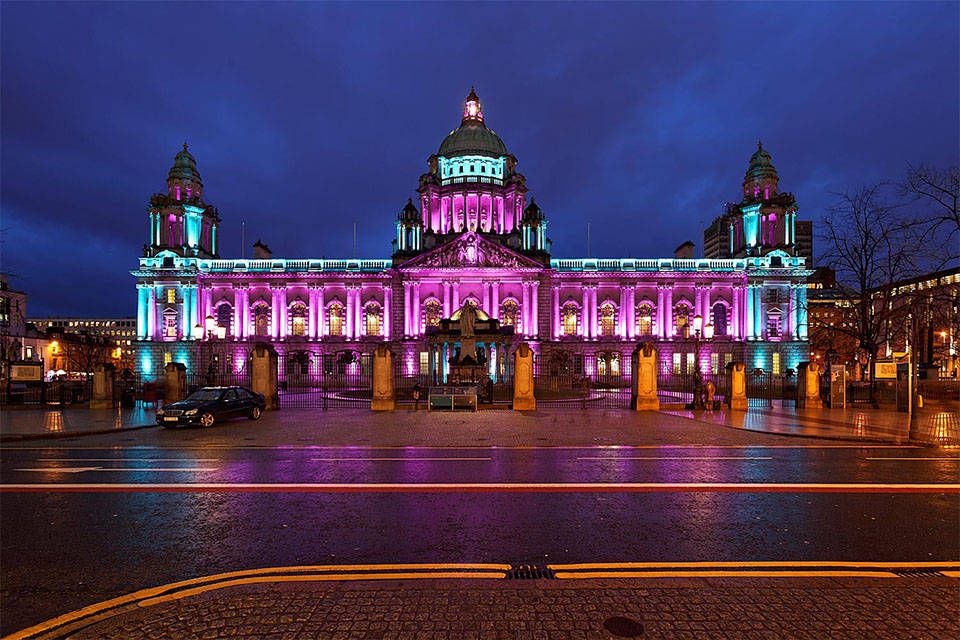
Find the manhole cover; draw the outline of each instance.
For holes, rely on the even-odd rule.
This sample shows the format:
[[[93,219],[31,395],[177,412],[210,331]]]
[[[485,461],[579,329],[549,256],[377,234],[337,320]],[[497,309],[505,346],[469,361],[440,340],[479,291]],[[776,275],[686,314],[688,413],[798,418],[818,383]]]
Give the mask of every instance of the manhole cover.
[[[606,630],[615,636],[620,637],[629,638],[640,637],[643,633],[643,627],[638,621],[622,616],[616,616],[608,618],[604,621],[603,625]]]

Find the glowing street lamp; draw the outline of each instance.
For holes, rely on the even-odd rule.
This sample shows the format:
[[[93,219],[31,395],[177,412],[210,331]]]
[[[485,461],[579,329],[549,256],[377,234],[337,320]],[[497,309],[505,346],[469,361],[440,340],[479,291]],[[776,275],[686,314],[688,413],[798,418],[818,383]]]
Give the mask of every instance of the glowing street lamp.
[[[202,339],[203,335],[203,327],[198,322],[193,328],[192,336],[196,340]]]

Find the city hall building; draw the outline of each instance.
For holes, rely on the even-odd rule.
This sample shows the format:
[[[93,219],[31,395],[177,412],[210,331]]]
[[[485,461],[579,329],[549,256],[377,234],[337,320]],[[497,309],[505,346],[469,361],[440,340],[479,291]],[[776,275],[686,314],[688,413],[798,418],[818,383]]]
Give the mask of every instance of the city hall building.
[[[777,172],[762,146],[751,156],[736,214],[725,216],[726,259],[697,259],[689,252],[662,258],[553,258],[546,211],[536,203],[515,158],[486,122],[480,100],[472,90],[463,105],[461,123],[427,160],[428,171],[419,177],[416,199],[411,198],[396,216],[392,254],[384,259],[278,258],[262,247],[253,259],[221,258],[218,245],[219,211],[207,202],[196,161],[184,144],[169,172],[165,191],[151,197],[148,209],[149,241],[135,271],[138,289],[137,330],[138,369],[147,379],[158,376],[167,362],[183,362],[189,371],[243,374],[255,342],[268,342],[280,353],[279,377],[322,375],[325,361],[357,369],[379,343],[390,343],[402,375],[445,381],[455,345],[435,339],[442,320],[457,316],[463,305],[474,305],[479,319],[498,321],[502,335],[477,344],[493,380],[510,378],[511,350],[526,341],[539,359],[567,360],[582,377],[629,374],[630,354],[639,342],[654,342],[663,374],[693,373],[697,341],[694,318],[712,326],[712,337],[699,342],[701,370],[715,373],[733,359],[777,376],[808,359],[805,279],[811,272],[797,252],[795,199],[779,189]]]

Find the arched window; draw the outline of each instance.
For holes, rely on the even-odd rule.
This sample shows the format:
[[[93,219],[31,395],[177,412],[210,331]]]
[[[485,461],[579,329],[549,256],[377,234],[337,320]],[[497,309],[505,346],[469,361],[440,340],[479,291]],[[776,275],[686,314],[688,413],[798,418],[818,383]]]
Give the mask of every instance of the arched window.
[[[178,318],[175,310],[166,310],[163,314],[163,331],[162,335],[164,340],[176,340],[178,336]]]
[[[344,306],[339,302],[335,301],[329,305],[327,314],[328,322],[328,335],[333,336],[344,336],[345,313]]]
[[[380,305],[374,301],[370,301],[364,308],[365,331],[365,335],[370,336],[380,336],[382,319]]]
[[[500,315],[500,324],[503,326],[512,326],[518,329],[519,319],[519,304],[514,300],[508,299],[503,302]]]
[[[579,310],[575,303],[569,302],[564,305],[561,312],[563,324],[563,335],[568,336],[572,336],[577,335],[578,329]]]
[[[636,313],[636,331],[637,335],[644,336],[652,335],[653,331],[653,307],[649,302],[644,302],[638,305]]]
[[[685,303],[680,303],[675,306],[674,311],[674,319],[675,335],[686,338],[691,336],[691,316],[690,312],[691,308]]]
[[[423,307],[424,323],[424,327],[434,327],[438,326],[441,318],[442,307],[439,301],[434,299],[430,299],[424,303]]]
[[[726,306],[720,303],[718,303],[713,306],[713,317],[712,321],[714,326],[714,334],[717,336],[724,336],[728,335],[728,328],[727,311]]]
[[[265,337],[269,335],[270,313],[269,305],[263,304],[259,304],[254,307],[254,331],[255,335]]]
[[[605,302],[600,307],[600,328],[602,336],[613,336],[616,332],[616,306],[611,302]]]
[[[295,301],[290,308],[290,335],[295,336],[305,336],[307,333],[307,318],[308,310],[306,305],[300,301]]]
[[[221,303],[216,308],[216,316],[217,326],[225,329],[228,334],[231,332],[231,328],[233,316],[233,311],[231,307],[228,303]]]

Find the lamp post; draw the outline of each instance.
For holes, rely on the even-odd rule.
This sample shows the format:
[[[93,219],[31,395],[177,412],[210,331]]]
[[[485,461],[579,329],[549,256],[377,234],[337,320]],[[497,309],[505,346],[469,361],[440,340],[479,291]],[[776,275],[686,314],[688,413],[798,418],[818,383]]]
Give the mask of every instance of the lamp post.
[[[693,323],[695,343],[695,385],[692,409],[705,409],[703,375],[701,367],[701,341],[713,339],[714,332],[714,325],[709,322],[704,325],[702,316],[696,315],[693,319]]]

